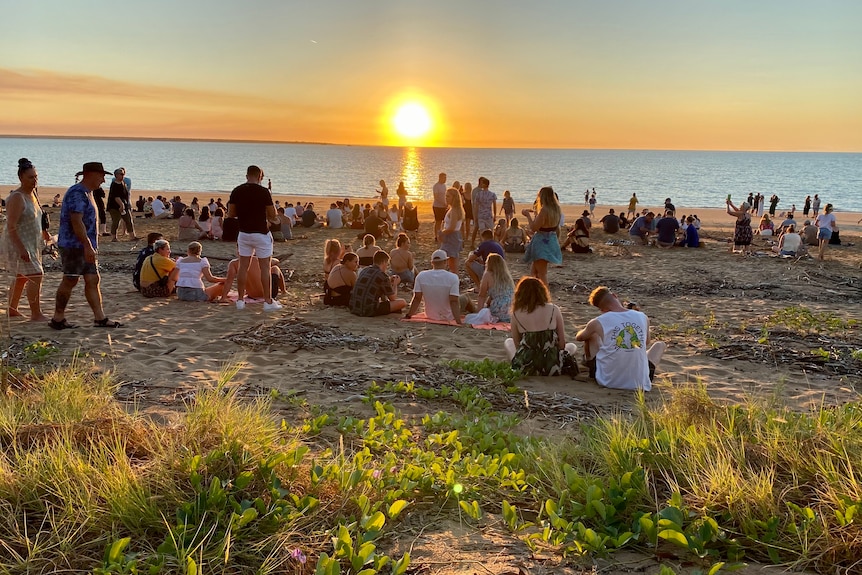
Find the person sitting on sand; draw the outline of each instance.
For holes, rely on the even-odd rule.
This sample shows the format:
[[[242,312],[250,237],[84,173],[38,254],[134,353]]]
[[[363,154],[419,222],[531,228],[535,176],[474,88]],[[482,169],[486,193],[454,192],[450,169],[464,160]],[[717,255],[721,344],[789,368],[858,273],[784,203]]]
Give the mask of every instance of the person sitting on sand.
[[[322,227],[323,223],[319,221],[315,212],[313,203],[309,203],[302,211],[301,222],[301,226],[307,228],[313,228]]]
[[[186,257],[179,258],[172,274],[175,280],[178,300],[200,302],[214,301],[222,293],[222,285],[226,278],[211,275],[209,262],[206,257],[201,257],[202,246],[198,241],[193,241],[188,245]],[[205,289],[203,283],[204,278],[213,285]]]
[[[200,214],[198,217],[198,224],[201,229],[201,234],[198,241],[207,240],[212,240],[213,238],[211,231],[212,223],[212,215],[209,210],[208,206],[205,205],[200,208]]]
[[[586,226],[584,218],[578,218],[575,223],[575,227],[567,234],[567,238],[560,250],[565,250],[569,245],[574,253],[591,253],[590,240],[590,233]]]
[[[381,251],[380,247],[376,245],[376,238],[371,234],[366,234],[363,239],[363,246],[356,250],[357,255],[359,258],[359,263],[360,267],[365,267],[373,265],[373,258],[377,252]]]
[[[677,234],[680,228],[680,224],[674,216],[673,212],[669,210],[665,212],[665,216],[658,221],[656,225],[657,236],[656,241],[657,245],[664,248],[670,248],[676,246]]]
[[[349,306],[352,289],[356,282],[356,273],[359,267],[358,256],[352,252],[348,252],[343,255],[340,263],[335,264],[328,275],[324,285],[324,296],[323,301],[325,305],[334,306]]]
[[[343,256],[346,251],[338,239],[329,239],[325,241],[324,252],[324,260],[323,264],[324,280],[327,278],[334,266],[341,262]]]
[[[615,209],[610,208],[608,213],[600,220],[604,232],[610,234],[616,234],[619,230],[621,226],[621,219],[615,213]]]
[[[344,227],[343,214],[342,210],[337,208],[337,204],[331,202],[329,209],[326,214],[326,227],[334,229],[340,229]]]
[[[814,246],[818,245],[818,230],[816,226],[812,225],[811,220],[805,220],[803,227],[801,231],[801,235],[803,239],[804,244],[808,246]]]
[[[507,252],[519,253],[523,253],[528,239],[525,231],[520,227],[519,220],[513,217],[510,221],[506,233],[506,237],[503,243],[504,250]]]
[[[211,219],[210,232],[213,240],[220,241],[224,232],[223,228],[224,222],[224,211],[220,208],[216,208]]]
[[[649,212],[645,215],[641,216],[634,220],[629,231],[629,236],[632,238],[637,238],[643,245],[647,245],[652,225],[655,215],[653,212]]]
[[[503,247],[494,237],[494,233],[491,230],[487,229],[481,232],[481,237],[482,241],[479,245],[476,250],[470,253],[465,263],[465,268],[469,276],[473,281],[475,286],[479,286],[481,278],[485,272],[487,258],[490,254],[495,253],[505,258],[505,251]]]
[[[783,256],[796,256],[802,254],[803,244],[801,235],[796,232],[794,225],[790,225],[779,239],[778,245],[772,247],[772,251]]]
[[[146,258],[142,264],[140,276],[141,294],[148,298],[161,297],[168,297],[173,293],[175,286],[175,277],[172,273],[177,263],[171,258],[170,243],[164,239],[159,239],[153,244],[154,253]]]
[[[495,226],[493,230],[493,239],[501,245],[505,242],[506,237],[508,228],[508,224],[506,219],[500,218]]]
[[[526,376],[558,376],[563,374],[563,368],[566,361],[566,353],[573,357],[576,352],[575,344],[566,342],[563,317],[558,307],[551,302],[550,294],[545,284],[536,278],[527,276],[521,279],[515,288],[511,313],[511,337],[504,340],[504,348],[513,368],[519,370]]]
[[[627,229],[629,226],[629,222],[627,218],[625,213],[621,212],[619,215],[619,228],[622,229]]]
[[[285,206],[277,208],[277,212],[281,234],[284,240],[293,240],[292,230],[293,226],[293,221],[291,217],[287,215]]]
[[[361,209],[360,204],[353,204],[350,214],[351,229],[364,229],[364,218]]]
[[[156,232],[150,232],[147,237],[147,246],[139,251],[137,257],[133,272],[132,281],[135,288],[139,291],[141,287],[140,280],[141,270],[146,259],[155,252],[154,244],[158,240],[163,238],[163,234]]]
[[[397,236],[396,243],[396,248],[390,251],[390,259],[391,273],[398,275],[403,283],[413,284],[417,271],[414,264],[414,255],[410,250],[411,242],[409,237],[405,233],[401,233]]]
[[[409,201],[405,203],[403,216],[402,217],[402,229],[406,231],[414,232],[419,230],[418,208],[412,204],[413,203]]]
[[[577,341],[584,342],[586,363],[590,370],[590,377],[595,378],[599,385],[606,388],[649,391],[658,365],[666,349],[665,342],[655,342],[651,347],[649,340],[649,319],[643,312],[624,307],[616,296],[604,285],[592,290],[588,302],[600,310],[601,314],[587,323],[584,329],[580,330],[576,336]]]
[[[194,218],[194,214],[192,208],[186,208],[183,213],[183,214],[178,220],[178,241],[192,241],[197,240],[205,233],[203,229]]]
[[[398,276],[390,276],[386,274],[390,258],[389,254],[380,249],[373,257],[373,265],[364,268],[359,271],[350,299],[349,308],[352,314],[362,317],[372,317],[401,311],[407,304],[406,300],[397,297],[397,286],[400,281]]]
[[[168,219],[172,216],[170,210],[166,209],[165,205],[162,201],[160,196],[151,202],[153,218],[158,219]]]
[[[392,237],[387,223],[378,214],[376,210],[371,210],[364,218],[364,225],[365,233],[377,238],[385,236],[390,238]]]
[[[460,295],[460,283],[457,275],[446,269],[449,258],[447,253],[443,250],[436,250],[432,255],[432,269],[420,272],[416,277],[414,282],[413,297],[405,318],[408,319],[418,311],[420,303],[425,302],[424,308],[425,314],[428,319],[443,321],[454,321],[457,325],[462,325],[461,312],[462,305],[466,306],[470,312],[475,310],[468,298]]]
[[[694,217],[689,215],[686,219],[687,224],[685,230],[684,235],[679,244],[682,247],[687,247],[695,248],[700,247],[698,228],[694,224]]]
[[[480,282],[478,292],[477,307],[480,314],[484,308],[487,308],[490,317],[487,323],[509,322],[512,302],[515,286],[505,259],[498,254],[492,253],[486,258],[485,269]],[[470,319],[477,316],[469,316],[465,319],[465,323],[471,323]]]
[[[760,220],[758,233],[762,236],[772,236],[774,232],[774,224],[770,218],[768,214],[764,214]]]
[[[245,298],[264,299],[264,291],[261,283],[260,264],[257,256],[251,256],[245,287]],[[279,261],[277,258],[270,258],[271,297],[274,299],[280,292],[286,292],[284,277],[278,265]],[[229,262],[222,290],[220,294],[219,303],[225,303],[229,301],[228,296],[239,269],[239,259],[235,258]]]

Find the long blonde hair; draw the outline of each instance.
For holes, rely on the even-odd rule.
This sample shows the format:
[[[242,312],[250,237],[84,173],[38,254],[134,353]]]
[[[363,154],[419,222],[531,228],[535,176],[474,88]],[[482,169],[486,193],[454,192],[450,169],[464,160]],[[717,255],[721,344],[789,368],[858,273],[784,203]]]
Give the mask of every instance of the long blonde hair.
[[[324,262],[333,264],[337,263],[341,254],[342,246],[338,239],[329,239],[325,241],[324,254]]]
[[[462,200],[459,190],[453,187],[447,190],[447,192],[451,198],[449,210],[456,219],[456,221],[464,221],[464,212]]]
[[[514,291],[514,282],[505,260],[503,257],[496,253],[490,253],[486,260],[486,270],[492,277],[494,286],[498,288],[506,287]]]
[[[537,218],[543,209],[546,210],[547,218],[551,221],[546,221],[544,227],[555,227],[559,226],[561,214],[561,207],[552,186],[541,187],[538,193],[536,201]]]

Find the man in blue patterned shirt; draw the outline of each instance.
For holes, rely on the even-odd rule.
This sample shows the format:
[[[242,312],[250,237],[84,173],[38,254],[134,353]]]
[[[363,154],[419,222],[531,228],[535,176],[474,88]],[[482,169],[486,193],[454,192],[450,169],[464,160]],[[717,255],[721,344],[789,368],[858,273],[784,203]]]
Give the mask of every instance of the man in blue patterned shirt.
[[[97,225],[97,215],[92,193],[105,182],[105,175],[110,175],[99,162],[87,162],[76,176],[82,176],[81,181],[68,189],[64,195],[61,208],[58,241],[63,273],[63,278],[57,290],[54,316],[48,324],[54,329],[60,330],[78,327],[66,321],[65,311],[73,289],[77,284],[80,277],[84,277],[86,299],[94,314],[94,327],[107,327],[114,328],[123,326],[118,322],[109,320],[104,314],[99,284],[100,280],[97,261],[98,240]]]

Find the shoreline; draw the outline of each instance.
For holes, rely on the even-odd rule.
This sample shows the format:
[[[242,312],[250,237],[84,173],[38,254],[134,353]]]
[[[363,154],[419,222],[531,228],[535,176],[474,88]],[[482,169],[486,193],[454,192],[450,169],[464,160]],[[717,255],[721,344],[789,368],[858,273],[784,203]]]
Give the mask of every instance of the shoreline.
[[[689,207],[677,201],[677,215],[697,214],[704,227],[717,229],[732,228],[734,219],[726,214],[725,209],[716,207]],[[133,188],[132,193],[133,201],[139,195],[155,197],[159,195],[173,197],[179,195],[187,205],[196,196],[202,204],[211,197],[220,198],[226,202],[230,192],[218,192],[205,194],[198,192],[163,190],[137,190]],[[273,193],[273,197],[283,203],[301,201],[305,203],[311,202],[315,204],[318,214],[324,214],[330,203],[344,199],[344,197],[324,196],[313,196],[298,194],[283,194]],[[862,212],[834,210],[841,231],[862,233],[862,224],[857,223],[862,217]],[[581,204],[561,204],[567,225],[578,218],[586,208]],[[54,195],[64,193],[67,188],[61,187],[47,186],[39,188],[41,204],[49,204]],[[420,220],[430,219],[431,199],[410,200],[420,209]],[[618,213],[627,206],[598,204],[595,210],[594,223],[608,212],[611,207]],[[380,198],[350,196],[351,202],[372,203]],[[638,206],[642,209],[647,207],[658,215],[663,206]],[[520,211],[526,204],[516,203],[516,217],[520,217]],[[796,220],[800,225],[805,219],[797,212]],[[396,199],[390,191],[390,202]],[[756,222],[757,217],[752,217],[752,223]],[[782,211],[777,211],[777,217]]]

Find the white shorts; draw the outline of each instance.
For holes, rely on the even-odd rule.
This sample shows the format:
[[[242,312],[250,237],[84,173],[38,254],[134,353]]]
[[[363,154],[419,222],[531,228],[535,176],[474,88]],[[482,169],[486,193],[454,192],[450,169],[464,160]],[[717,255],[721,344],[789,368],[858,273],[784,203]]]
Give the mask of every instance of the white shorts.
[[[271,233],[264,234],[239,232],[237,240],[238,253],[242,257],[247,257],[256,256],[259,258],[264,258],[271,257],[273,253],[273,239]]]

